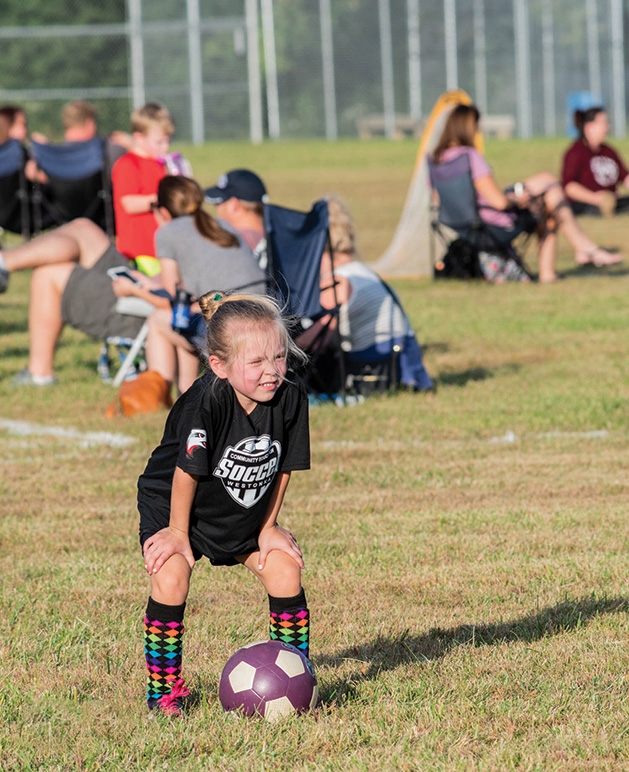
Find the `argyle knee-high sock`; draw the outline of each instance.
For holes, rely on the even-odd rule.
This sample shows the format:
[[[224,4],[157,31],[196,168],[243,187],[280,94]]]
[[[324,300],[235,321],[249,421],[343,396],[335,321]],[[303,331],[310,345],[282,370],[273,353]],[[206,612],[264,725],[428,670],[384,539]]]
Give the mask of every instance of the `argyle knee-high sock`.
[[[309,647],[310,617],[305,594],[303,588],[298,595],[286,598],[277,598],[269,595],[270,619],[269,633],[272,640],[279,640],[291,644],[300,650],[305,656],[309,658]]]
[[[186,603],[174,606],[158,603],[150,597],[148,601],[144,623],[144,642],[147,671],[147,701],[149,708],[153,708],[161,696],[170,693],[173,686],[180,677],[182,662],[182,646],[184,630],[183,620]]]

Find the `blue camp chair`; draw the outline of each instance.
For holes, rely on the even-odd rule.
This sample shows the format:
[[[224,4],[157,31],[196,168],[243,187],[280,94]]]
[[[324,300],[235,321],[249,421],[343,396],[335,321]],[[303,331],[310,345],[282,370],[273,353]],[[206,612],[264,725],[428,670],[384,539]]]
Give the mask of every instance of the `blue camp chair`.
[[[0,227],[13,233],[21,234],[25,240],[29,238],[31,231],[31,218],[28,183],[24,174],[24,169],[26,157],[24,148],[18,140],[9,140],[0,145]]]
[[[294,332],[295,338],[303,330],[319,319],[330,314],[329,310],[323,309],[320,302],[320,270],[321,258],[326,247],[332,252],[329,240],[329,216],[326,200],[316,201],[309,213],[269,204],[264,206],[264,224],[266,236],[267,271],[269,278],[269,294],[276,298],[286,313],[296,321]],[[337,386],[344,393],[345,383],[345,370],[340,342],[330,351],[324,351],[327,329],[324,328],[309,351],[310,364],[305,377],[306,385],[310,390],[324,392],[335,391]],[[334,286],[333,269],[330,286]],[[326,372],[319,372],[320,365]]]
[[[105,140],[97,137],[87,141],[52,144],[32,142],[31,149],[38,166],[47,176],[49,180],[47,184],[36,183],[33,195],[33,210],[36,233],[51,224],[61,225],[79,217],[85,217],[94,221],[111,237],[114,232],[110,171],[107,157]],[[47,216],[52,222],[46,222]]]

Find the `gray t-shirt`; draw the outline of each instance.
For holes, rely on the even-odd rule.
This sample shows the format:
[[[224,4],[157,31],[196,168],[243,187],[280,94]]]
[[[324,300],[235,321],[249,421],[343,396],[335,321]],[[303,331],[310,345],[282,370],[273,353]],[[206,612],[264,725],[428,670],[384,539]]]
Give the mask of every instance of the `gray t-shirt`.
[[[266,276],[258,264],[251,250],[245,245],[234,247],[221,247],[201,235],[196,227],[192,216],[183,216],[175,219],[158,229],[156,233],[156,249],[158,257],[171,259],[177,262],[182,286],[196,298],[213,289],[228,291],[241,290],[248,293],[266,294]]]

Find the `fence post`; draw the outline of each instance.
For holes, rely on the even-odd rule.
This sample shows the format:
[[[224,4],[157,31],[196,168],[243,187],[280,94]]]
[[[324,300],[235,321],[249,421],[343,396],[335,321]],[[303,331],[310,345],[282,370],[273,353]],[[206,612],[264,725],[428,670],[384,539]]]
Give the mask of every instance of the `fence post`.
[[[528,0],[514,0],[514,22],[515,44],[516,74],[516,81],[515,85],[519,136],[526,138],[530,137],[532,133],[530,71],[530,58],[529,7]]]
[[[615,135],[623,138],[626,133],[625,84],[626,79],[624,61],[623,4],[623,0],[611,0],[610,17],[611,29],[612,59],[613,126]]]
[[[473,13],[474,35],[474,64],[476,95],[476,102],[482,114],[487,114],[489,110],[488,106],[487,85],[486,52],[485,11],[484,0],[474,0]]]
[[[128,28],[129,28],[128,39],[130,51],[130,62],[132,103],[134,108],[140,107],[146,103],[144,73],[144,59],[142,29],[142,0],[127,0]]]
[[[554,136],[556,132],[556,107],[555,102],[556,98],[555,83],[554,52],[554,23],[551,0],[543,0],[542,17],[542,47],[543,69],[544,115],[544,127],[546,136]]]
[[[279,99],[277,76],[277,69],[274,27],[273,0],[261,0],[263,39],[265,65],[269,135],[270,139],[280,139],[280,122]]]
[[[250,135],[252,144],[260,144],[263,140],[262,97],[258,32],[258,0],[245,0],[248,80]]]
[[[196,145],[204,143],[204,108],[201,46],[199,0],[187,0],[187,28],[188,42],[189,76],[191,115],[192,142]]]
[[[330,0],[319,0],[320,14],[321,40],[324,103],[326,134],[327,140],[336,140],[338,136],[336,104],[334,59],[333,42],[333,35]]]
[[[457,42],[456,5],[456,0],[444,0],[444,23],[445,45],[446,81],[446,88],[450,90],[458,88],[458,65]]]
[[[395,133],[395,110],[392,42],[390,12],[390,5],[389,0],[379,0],[378,4],[379,12],[379,23],[383,103],[385,137],[393,138]]]
[[[421,80],[420,15],[419,0],[407,0],[408,71],[409,83],[409,113],[412,119],[421,119]]]

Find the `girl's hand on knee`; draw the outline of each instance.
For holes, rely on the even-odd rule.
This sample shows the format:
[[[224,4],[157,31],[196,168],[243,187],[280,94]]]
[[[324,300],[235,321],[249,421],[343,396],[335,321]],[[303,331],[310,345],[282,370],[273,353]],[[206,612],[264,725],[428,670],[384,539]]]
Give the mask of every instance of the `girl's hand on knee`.
[[[259,562],[258,566],[259,570],[263,570],[266,564],[268,554],[273,550],[279,550],[285,552],[295,560],[300,568],[304,568],[303,556],[300,548],[295,538],[291,532],[276,524],[274,526],[263,529],[260,533],[258,538],[259,554]]]
[[[190,545],[188,534],[181,531],[167,527],[145,540],[143,552],[146,571],[150,574],[156,574],[167,560],[175,554],[182,554],[192,570],[195,560]]]

